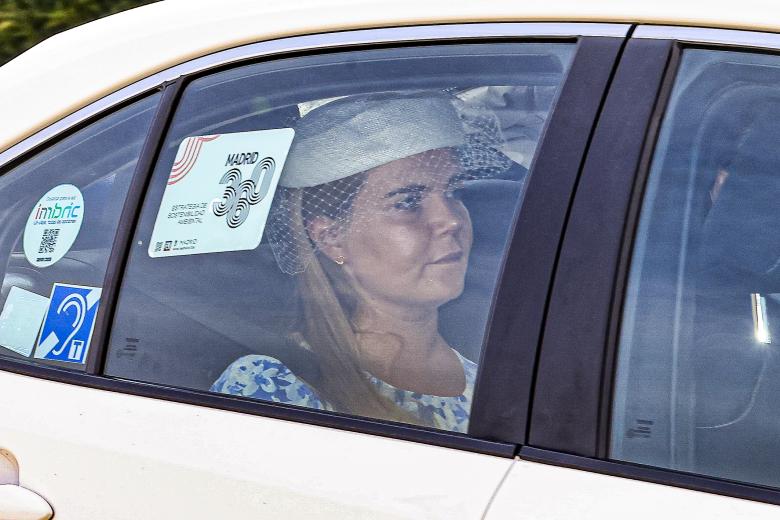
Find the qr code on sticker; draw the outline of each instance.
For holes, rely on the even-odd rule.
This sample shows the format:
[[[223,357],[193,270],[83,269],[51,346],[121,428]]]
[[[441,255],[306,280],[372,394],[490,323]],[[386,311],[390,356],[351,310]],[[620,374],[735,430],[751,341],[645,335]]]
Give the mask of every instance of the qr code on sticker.
[[[56,245],[60,230],[59,228],[54,228],[50,229],[45,229],[43,234],[38,252],[40,254],[50,254],[54,253]]]

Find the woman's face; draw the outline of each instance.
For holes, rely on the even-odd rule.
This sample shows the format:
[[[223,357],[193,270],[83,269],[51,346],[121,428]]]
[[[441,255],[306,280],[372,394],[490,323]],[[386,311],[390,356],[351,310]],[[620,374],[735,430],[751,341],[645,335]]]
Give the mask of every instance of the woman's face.
[[[459,296],[462,291],[473,236],[470,218],[467,210],[458,197],[458,174],[462,171],[451,150],[437,149],[389,163],[368,171],[365,181],[353,202],[351,221],[340,240],[345,272],[362,297],[376,303],[382,302],[403,306],[438,306]]]

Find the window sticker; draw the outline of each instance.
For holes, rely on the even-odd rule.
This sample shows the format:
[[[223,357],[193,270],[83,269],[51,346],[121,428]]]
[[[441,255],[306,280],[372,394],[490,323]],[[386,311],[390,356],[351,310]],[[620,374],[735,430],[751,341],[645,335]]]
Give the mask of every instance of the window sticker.
[[[102,289],[100,288],[55,283],[53,287],[48,308],[35,352],[34,357],[40,359],[53,360],[76,363],[84,363],[89,348]]]
[[[47,310],[49,301],[47,297],[13,286],[10,290],[0,315],[0,345],[24,356],[31,356],[42,322]]]
[[[37,267],[47,267],[59,261],[70,249],[77,237],[83,220],[84,210],[83,196],[76,186],[69,184],[63,184],[55,187],[42,196],[34,207],[28,218],[25,228],[23,240],[25,256],[30,263]]]
[[[148,249],[150,257],[162,257],[255,249],[260,243],[275,190],[295,132],[289,128],[278,129],[226,134],[188,137],[181,143],[173,165],[156,219]]]

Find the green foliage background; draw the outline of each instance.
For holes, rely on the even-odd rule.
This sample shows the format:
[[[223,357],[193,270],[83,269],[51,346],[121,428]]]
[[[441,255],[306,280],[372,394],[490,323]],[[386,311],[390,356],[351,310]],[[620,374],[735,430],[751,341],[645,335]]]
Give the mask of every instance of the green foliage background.
[[[46,38],[62,31],[98,18],[152,2],[153,0],[0,0],[0,66],[20,53]]]

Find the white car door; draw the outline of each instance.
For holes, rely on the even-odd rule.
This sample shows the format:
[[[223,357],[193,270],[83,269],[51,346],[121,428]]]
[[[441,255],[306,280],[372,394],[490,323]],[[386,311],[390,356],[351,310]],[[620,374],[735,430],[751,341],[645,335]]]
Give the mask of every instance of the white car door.
[[[661,517],[675,518],[683,514],[686,518],[703,519],[768,519],[777,517],[779,506],[658,483],[650,482],[595,472],[606,470],[594,464],[588,465],[572,457],[571,463],[583,468],[562,467],[559,457],[547,453],[550,463],[521,459],[516,462],[492,502],[485,520],[530,518],[540,520],[576,517],[585,520],[623,518],[627,515],[642,520],[649,520]],[[620,473],[615,464],[609,471]]]
[[[2,400],[2,445],[17,459],[20,485],[47,499],[60,519],[95,519],[109,517],[119,519],[259,517],[386,519],[417,518],[480,518],[487,503],[512,462],[510,458],[487,455],[311,425],[124,394],[3,372],[0,376],[3,394],[14,397]]]
[[[378,41],[469,38],[456,44],[403,46],[257,59],[284,46],[274,41],[191,62],[192,74],[99,116],[63,139],[3,166],[0,195],[11,203],[0,245],[5,262],[0,321],[0,389],[7,398],[1,401],[0,446],[9,457],[2,478],[13,487],[18,518],[46,518],[32,492],[48,501],[58,518],[192,518],[284,516],[292,518],[480,518],[512,465],[516,445],[522,441],[533,360],[516,351],[515,335],[530,323],[523,341],[533,353],[560,226],[598,105],[626,27],[527,25],[420,28],[419,33],[377,31]],[[223,243],[193,255],[186,252],[190,242],[160,238],[159,219],[172,219],[182,225],[197,224],[202,208],[184,199],[208,188],[217,202],[226,185],[219,178],[198,180],[196,166],[209,157],[209,138],[220,134],[233,144],[250,137],[265,146],[272,132],[291,130],[308,112],[342,97],[391,92],[395,95],[451,95],[469,124],[502,137],[503,174],[472,178],[462,186],[462,204],[469,213],[475,239],[462,295],[440,309],[440,331],[465,359],[481,360],[482,378],[467,432],[382,420],[214,392],[219,375],[238,357],[279,352],[278,341],[295,314],[294,293],[265,240],[248,246],[248,237],[234,233]],[[536,160],[541,172],[557,178],[536,181],[529,171],[545,131],[568,144],[565,158],[551,144]],[[189,160],[196,187],[163,208]],[[496,296],[505,261],[509,271],[528,279]],[[315,374],[318,366],[304,353],[289,366]],[[368,31],[349,39],[324,38],[332,46],[365,43]],[[314,37],[289,43],[292,50],[320,46]],[[529,200],[525,221],[515,226],[517,208]],[[548,126],[556,102],[568,110]],[[507,37],[506,42],[481,41],[480,34]],[[225,69],[224,62],[241,59],[251,63]],[[237,149],[232,157],[252,158],[252,150]],[[208,243],[214,228],[193,237]],[[199,142],[205,152],[200,156],[186,144]],[[177,75],[191,71],[186,64],[175,69]],[[518,304],[532,311],[518,317]],[[584,32],[598,37],[577,39]]]

